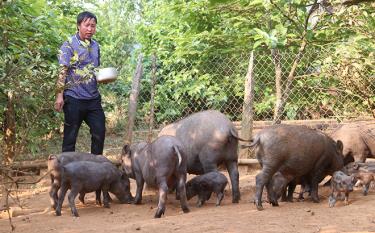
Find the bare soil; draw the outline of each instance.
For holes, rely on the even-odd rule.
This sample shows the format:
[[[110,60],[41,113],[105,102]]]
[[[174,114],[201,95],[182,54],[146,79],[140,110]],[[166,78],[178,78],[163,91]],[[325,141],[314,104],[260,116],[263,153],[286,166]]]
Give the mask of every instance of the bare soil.
[[[170,194],[165,215],[160,219],[153,219],[157,204],[157,193],[153,190],[144,190],[143,204],[139,205],[119,204],[115,198],[109,209],[95,205],[94,193],[86,195],[86,204],[80,204],[77,197],[77,205],[80,218],[72,217],[66,198],[63,207],[62,217],[57,217],[49,208],[48,179],[29,189],[24,189],[18,194],[24,210],[14,206],[12,221],[16,228],[14,232],[31,233],[53,232],[70,233],[89,233],[159,232],[241,232],[371,232],[375,232],[375,190],[371,189],[368,196],[363,196],[359,187],[349,197],[350,204],[346,206],[339,200],[334,208],[328,208],[329,187],[320,186],[319,193],[321,202],[317,204],[312,202],[310,198],[306,197],[304,202],[285,203],[281,202],[279,207],[273,207],[266,203],[262,205],[266,208],[262,211],[257,211],[252,201],[254,196],[255,186],[255,176],[258,171],[252,172],[240,172],[241,200],[239,204],[232,204],[230,186],[228,186],[221,206],[215,207],[216,196],[213,194],[210,200],[201,209],[195,206],[196,199],[194,198],[189,201],[191,213],[186,214],[182,212],[178,201],[174,199],[175,194]],[[0,221],[0,232],[10,232],[9,220],[5,218],[6,214],[2,213]],[[134,194],[135,184],[132,182],[132,193]]]

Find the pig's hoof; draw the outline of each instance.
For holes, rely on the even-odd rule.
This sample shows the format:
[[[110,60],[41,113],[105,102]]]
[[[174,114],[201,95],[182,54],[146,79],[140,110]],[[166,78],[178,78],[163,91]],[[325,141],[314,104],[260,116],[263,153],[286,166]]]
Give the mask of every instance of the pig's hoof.
[[[238,195],[236,198],[235,196],[232,200],[232,203],[239,203],[240,198]]]
[[[106,208],[110,208],[110,205],[108,204],[104,204],[103,207]]]
[[[136,205],[140,205],[141,204],[141,200],[134,200],[133,204],[134,203]]]
[[[159,210],[158,208],[158,210],[155,214],[154,218],[161,218],[162,215],[164,215],[164,210]]]
[[[258,203],[260,202],[255,201],[254,203],[256,206],[258,211],[260,211],[264,209],[262,205],[263,204]]]
[[[55,214],[56,212],[56,216],[61,216],[61,211],[56,211]]]
[[[278,202],[277,201],[275,202],[271,202],[271,205],[274,206],[279,206]]]
[[[184,213],[189,213],[190,211],[190,209],[186,207],[181,209],[183,210]]]

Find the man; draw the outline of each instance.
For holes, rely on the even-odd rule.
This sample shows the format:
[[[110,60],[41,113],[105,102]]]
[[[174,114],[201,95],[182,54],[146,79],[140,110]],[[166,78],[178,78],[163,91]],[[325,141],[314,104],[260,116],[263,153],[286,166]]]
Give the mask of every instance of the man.
[[[100,54],[99,45],[92,37],[96,31],[97,19],[95,15],[90,12],[82,12],[77,17],[77,26],[78,32],[63,43],[60,49],[59,59],[60,69],[57,85],[56,99],[54,107],[56,111],[64,110],[64,135],[62,147],[62,152],[74,151],[79,128],[84,120],[89,127],[91,135],[91,154],[102,154],[104,145],[105,135],[105,117],[103,109],[101,105],[101,98],[94,73],[94,69],[100,65]]]

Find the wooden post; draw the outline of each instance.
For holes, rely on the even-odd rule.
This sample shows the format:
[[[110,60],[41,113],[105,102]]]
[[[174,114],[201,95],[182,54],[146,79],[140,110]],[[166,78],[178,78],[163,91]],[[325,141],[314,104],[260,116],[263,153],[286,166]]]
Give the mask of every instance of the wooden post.
[[[155,52],[152,56],[152,66],[151,85],[151,92],[150,109],[149,128],[148,142],[150,143],[151,142],[153,137],[154,119],[154,99],[155,93],[156,75],[156,56]]]
[[[246,75],[245,86],[245,93],[244,98],[243,111],[241,127],[241,136],[242,138],[247,140],[251,139],[252,135],[253,127],[253,107],[254,85],[254,71],[253,73],[254,65],[254,53],[252,50],[250,57],[248,66],[248,70]],[[247,156],[243,154],[241,155],[240,153],[240,157],[247,157]]]
[[[132,141],[133,131],[136,116],[137,106],[138,96],[139,92],[140,80],[143,74],[143,67],[142,65],[143,57],[141,53],[138,57],[137,67],[132,81],[132,87],[129,99],[128,120],[127,129],[126,127],[125,143],[130,145]]]

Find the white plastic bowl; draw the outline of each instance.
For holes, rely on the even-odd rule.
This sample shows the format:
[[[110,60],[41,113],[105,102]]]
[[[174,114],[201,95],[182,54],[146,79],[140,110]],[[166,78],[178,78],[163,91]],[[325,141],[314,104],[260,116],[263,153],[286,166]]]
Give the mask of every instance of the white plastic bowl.
[[[105,68],[99,69],[96,75],[97,82],[102,83],[107,83],[112,82],[116,80],[118,75],[118,71],[113,67],[109,67]]]

